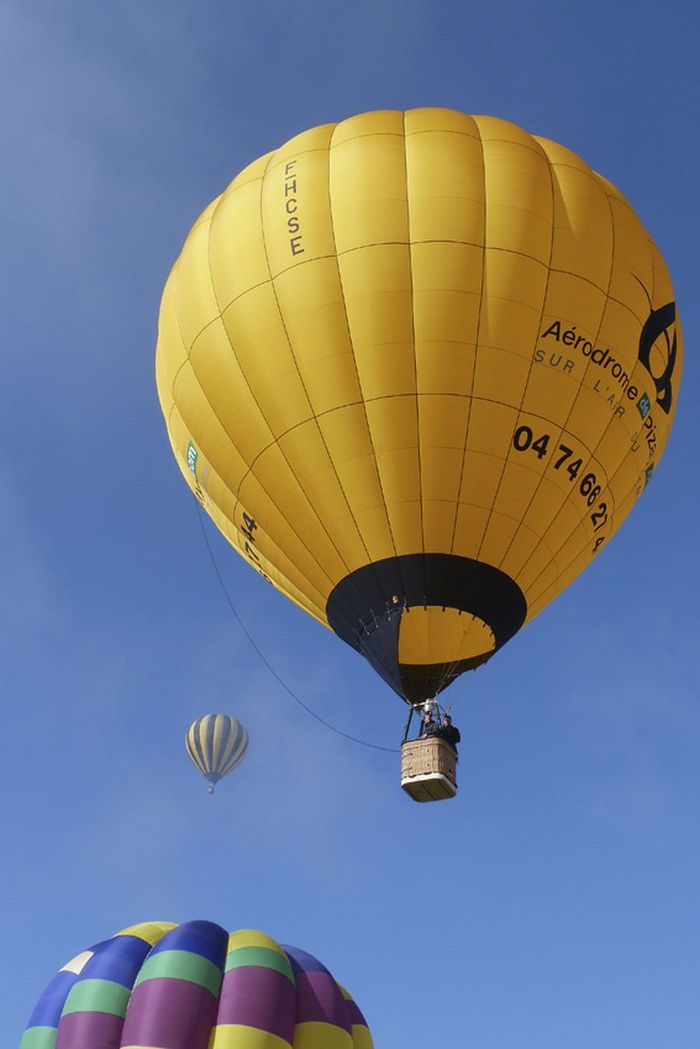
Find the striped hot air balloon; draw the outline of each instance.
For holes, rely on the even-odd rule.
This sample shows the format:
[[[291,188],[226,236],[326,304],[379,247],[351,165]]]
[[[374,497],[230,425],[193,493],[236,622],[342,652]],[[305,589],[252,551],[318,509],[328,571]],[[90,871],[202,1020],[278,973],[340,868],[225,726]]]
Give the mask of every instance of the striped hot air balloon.
[[[209,793],[213,793],[215,785],[242,761],[248,745],[248,735],[246,730],[237,720],[226,714],[207,714],[194,721],[188,730],[185,743],[188,755],[207,781],[209,785]]]
[[[372,1049],[373,1043],[367,1024],[355,1002],[319,961],[305,951],[279,944],[262,932],[247,929],[231,933],[208,921],[193,921],[178,925],[161,921],[134,925],[76,956],[59,971],[39,999],[22,1039],[20,1049],[52,1049],[67,1045],[72,1049],[242,1049]]]

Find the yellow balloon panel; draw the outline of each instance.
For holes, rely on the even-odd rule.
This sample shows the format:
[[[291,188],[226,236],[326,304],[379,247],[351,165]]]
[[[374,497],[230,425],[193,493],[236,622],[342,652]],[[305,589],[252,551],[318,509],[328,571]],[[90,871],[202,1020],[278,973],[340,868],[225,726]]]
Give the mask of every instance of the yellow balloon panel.
[[[448,669],[458,662],[474,659],[482,661],[485,653],[491,655],[495,646],[493,633],[487,625],[475,617],[452,609],[445,609],[429,606],[424,609],[419,607],[411,609],[401,618],[398,655],[401,664],[419,665],[444,664]]]
[[[229,541],[266,579],[363,654],[399,695],[414,701],[434,694],[457,674],[489,657],[586,567],[619,526],[653,474],[673,422],[681,371],[682,343],[670,279],[661,255],[622,194],[569,150],[504,121],[433,108],[406,112],[379,111],[304,132],[246,168],[198,218],[169,277],[161,306],[156,370],[159,395],[176,457],[190,486]]]

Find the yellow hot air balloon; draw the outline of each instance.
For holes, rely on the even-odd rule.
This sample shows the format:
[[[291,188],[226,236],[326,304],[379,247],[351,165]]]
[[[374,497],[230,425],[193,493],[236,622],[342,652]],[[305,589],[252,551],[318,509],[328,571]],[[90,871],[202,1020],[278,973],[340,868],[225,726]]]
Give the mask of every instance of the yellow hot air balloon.
[[[248,166],[198,218],[167,281],[161,306],[157,355],[157,388],[177,462],[200,502],[236,550],[281,592],[359,651],[400,696],[413,704],[434,696],[462,672],[482,664],[584,569],[624,521],[658,463],[672,426],[681,371],[681,336],[669,274],[659,251],[620,192],[569,150],[502,120],[434,108],[372,112],[306,131]]]

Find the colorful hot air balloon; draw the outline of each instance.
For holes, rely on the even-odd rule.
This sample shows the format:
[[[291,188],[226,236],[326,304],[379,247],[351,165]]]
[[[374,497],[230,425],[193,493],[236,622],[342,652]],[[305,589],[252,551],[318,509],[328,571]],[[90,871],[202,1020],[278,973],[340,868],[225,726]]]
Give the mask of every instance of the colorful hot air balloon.
[[[154,1049],[338,1049],[372,1049],[372,1038],[359,1008],[323,965],[306,952],[278,944],[264,933],[248,930],[230,933],[208,921],[191,921],[178,926],[160,921],[135,925],[81,953],[61,969],[39,998],[21,1042],[21,1049],[51,1049],[66,1045],[73,1049],[136,1049],[142,1045]]]
[[[246,730],[236,719],[224,714],[209,714],[199,718],[189,727],[185,742],[187,753],[209,784],[208,792],[213,794],[215,785],[242,761],[248,745],[248,735]]]
[[[681,336],[671,283],[662,257],[622,194],[569,150],[505,121],[440,109],[373,112],[306,131],[248,166],[198,218],[167,281],[161,306],[157,358],[158,391],[173,450],[189,486],[235,549],[272,584],[361,653],[401,697],[414,703],[434,696],[460,673],[482,664],[579,574],[621,525],[658,464],[673,421],[681,372]]]

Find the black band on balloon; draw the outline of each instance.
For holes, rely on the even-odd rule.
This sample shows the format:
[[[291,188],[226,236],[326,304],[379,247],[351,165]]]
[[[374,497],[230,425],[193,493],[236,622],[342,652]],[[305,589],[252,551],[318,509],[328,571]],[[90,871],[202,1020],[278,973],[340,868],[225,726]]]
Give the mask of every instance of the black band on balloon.
[[[398,640],[401,617],[412,607],[441,606],[473,614],[490,628],[494,636],[496,650],[503,646],[521,627],[527,612],[527,606],[523,593],[515,582],[501,570],[473,559],[446,554],[410,554],[365,565],[342,580],[331,592],[326,607],[328,622],[335,633],[364,656],[389,685],[405,699],[415,703],[434,695],[462,672],[483,662],[487,655],[445,665],[439,664],[428,666],[400,665],[398,659]]]

